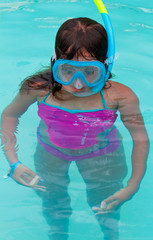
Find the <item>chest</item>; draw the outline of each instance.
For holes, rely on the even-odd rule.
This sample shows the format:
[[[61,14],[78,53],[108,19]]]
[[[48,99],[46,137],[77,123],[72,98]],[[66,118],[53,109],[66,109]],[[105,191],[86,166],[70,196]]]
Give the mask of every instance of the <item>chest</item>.
[[[115,109],[117,109],[117,104],[112,101],[107,95],[107,93],[105,93],[103,94],[104,98],[103,100],[101,93],[95,94],[93,96],[85,97],[79,97],[81,98],[75,97],[68,97],[64,99],[63,99],[60,97],[56,97],[54,96],[50,93],[44,100],[44,96],[38,98],[38,103],[41,103],[42,101],[47,104],[53,106],[55,106],[63,108],[70,110],[95,110],[97,109],[101,110],[106,108],[114,110]]]

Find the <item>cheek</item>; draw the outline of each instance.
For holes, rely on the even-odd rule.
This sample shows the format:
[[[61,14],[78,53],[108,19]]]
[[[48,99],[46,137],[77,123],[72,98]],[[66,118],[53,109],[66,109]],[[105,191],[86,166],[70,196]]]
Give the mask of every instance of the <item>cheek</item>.
[[[62,85],[62,89],[67,90],[69,90],[73,88],[73,86],[69,85],[68,86]]]

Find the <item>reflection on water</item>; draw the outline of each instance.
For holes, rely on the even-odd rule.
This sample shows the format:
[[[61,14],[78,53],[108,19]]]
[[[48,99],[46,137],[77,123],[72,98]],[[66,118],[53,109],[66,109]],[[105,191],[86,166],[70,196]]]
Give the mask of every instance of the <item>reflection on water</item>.
[[[13,0],[13,1],[6,0],[5,2],[1,3],[0,4],[0,11],[3,12],[7,12],[19,10],[28,11],[34,11],[34,9],[26,8],[30,6],[31,6],[36,3],[45,3],[43,4],[50,3],[77,3],[88,4],[91,2],[88,0],[44,0],[37,0],[23,1],[21,2]],[[126,11],[128,9],[142,12],[146,13],[151,14],[153,13],[153,9],[151,8],[142,7],[143,3],[140,3],[141,6],[132,6],[131,3],[127,4],[119,3],[114,3],[106,2],[105,4],[108,9],[124,9],[125,7]]]
[[[6,151],[13,149],[16,151],[18,151],[18,147],[17,142],[16,134],[13,132],[1,129],[0,130],[0,135],[1,147],[4,152],[8,152]]]

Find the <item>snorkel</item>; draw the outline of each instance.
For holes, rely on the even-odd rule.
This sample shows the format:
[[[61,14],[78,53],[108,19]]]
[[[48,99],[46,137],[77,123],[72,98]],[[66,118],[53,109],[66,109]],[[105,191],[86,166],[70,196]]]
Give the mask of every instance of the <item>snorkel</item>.
[[[113,29],[110,18],[107,11],[105,6],[102,0],[94,0],[94,2],[96,5],[102,17],[107,34],[108,38],[108,43],[107,58],[107,62],[108,66],[107,71],[105,78],[105,84],[108,79],[112,69],[114,61],[115,55],[115,41]]]
[[[115,56],[115,43],[114,34],[110,18],[107,11],[105,6],[102,0],[94,0],[94,2],[96,5],[102,17],[107,34],[108,40],[107,61],[106,59],[107,67],[107,69],[104,81],[105,82],[91,89],[96,93],[99,92],[103,87],[108,79],[110,75],[112,69]]]
[[[96,5],[102,17],[107,35],[108,46],[105,63],[103,63],[97,60],[98,61],[78,61],[62,59],[58,59],[54,58],[54,63],[52,66],[52,70],[53,76],[56,82],[60,83],[63,87],[69,85],[73,88],[81,91],[75,91],[77,92],[70,91],[73,95],[81,97],[84,97],[92,95],[101,91],[109,77],[112,69],[115,55],[115,46],[114,35],[112,26],[111,21],[108,15],[108,13],[102,1],[103,0],[93,0]],[[87,68],[96,69],[94,72],[93,76],[95,75],[97,71],[97,75],[94,80],[94,76],[92,82],[91,79],[84,69]],[[85,91],[82,90],[85,89]]]

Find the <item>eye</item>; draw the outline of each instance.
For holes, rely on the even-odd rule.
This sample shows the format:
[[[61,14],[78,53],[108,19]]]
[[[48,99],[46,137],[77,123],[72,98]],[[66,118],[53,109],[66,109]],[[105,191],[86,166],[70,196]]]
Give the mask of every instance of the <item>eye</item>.
[[[87,76],[89,76],[93,75],[95,71],[92,69],[87,69],[84,71]]]
[[[73,74],[73,71],[69,69],[66,69],[65,72],[69,75]]]
[[[69,75],[73,75],[74,73],[74,71],[70,69],[65,68],[61,70],[63,71],[62,72],[65,74]]]

